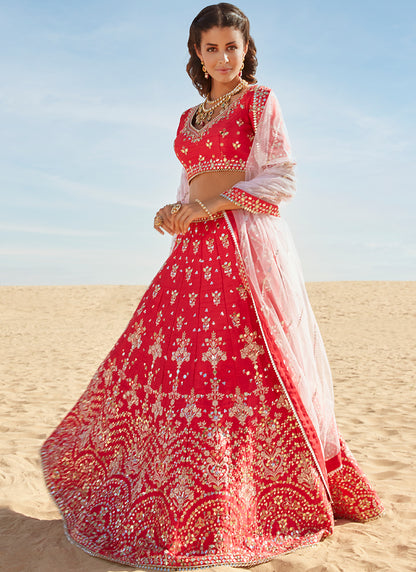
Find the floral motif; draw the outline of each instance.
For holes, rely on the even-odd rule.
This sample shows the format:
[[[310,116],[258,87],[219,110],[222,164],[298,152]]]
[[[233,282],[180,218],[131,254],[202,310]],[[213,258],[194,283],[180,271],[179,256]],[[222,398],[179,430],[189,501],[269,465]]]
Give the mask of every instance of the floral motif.
[[[240,285],[236,288],[238,292],[243,300],[246,300],[248,295],[247,291],[244,285]]]
[[[206,242],[207,248],[209,253],[212,253],[214,249],[215,242],[213,237],[208,237],[210,238],[207,238],[205,242]]]
[[[234,312],[231,316],[231,318],[232,322],[235,327],[239,328],[241,323],[240,313],[236,312]]]
[[[187,338],[185,332],[183,332],[182,337],[175,340],[175,345],[178,346],[176,350],[172,355],[172,360],[176,361],[178,370],[184,362],[189,361],[191,353],[186,349],[190,342],[190,338]]]
[[[209,328],[211,320],[211,318],[207,316],[206,316],[202,318],[202,326],[204,331],[207,331]]]
[[[149,347],[148,353],[153,356],[153,361],[154,361],[162,356],[162,344],[165,337],[162,333],[162,327],[158,332],[153,334],[154,343]]]
[[[230,243],[228,234],[224,233],[222,233],[219,238],[224,247],[227,248],[229,247]]]
[[[222,264],[222,267],[224,271],[227,276],[231,276],[232,270],[231,262],[229,261],[227,261]]]
[[[189,303],[191,307],[195,306],[196,301],[198,296],[198,293],[191,292],[187,295],[189,295]]]
[[[212,293],[213,302],[217,307],[220,303],[221,299],[221,291],[215,291],[213,292]]]
[[[257,332],[250,332],[249,328],[245,325],[244,333],[240,335],[240,340],[242,340],[245,344],[244,348],[241,351],[241,358],[249,358],[253,363],[257,361],[259,355],[264,354],[264,347],[255,341],[258,336]]]
[[[215,372],[217,366],[220,361],[225,361],[227,358],[226,352],[222,351],[220,347],[223,343],[223,339],[220,335],[217,339],[217,333],[212,331],[211,338],[205,338],[205,345],[208,345],[208,349],[202,354],[202,361],[209,361],[213,368],[214,372]]]
[[[188,397],[186,406],[180,410],[180,416],[185,418],[188,424],[196,417],[200,418],[202,414],[201,409],[198,407],[196,405],[197,398],[195,396],[195,392],[192,387],[191,393]]]
[[[193,253],[196,254],[199,248],[201,241],[200,239],[195,239],[193,242]]]
[[[153,288],[153,290],[152,294],[153,298],[155,298],[159,292],[161,287],[160,284],[155,284]]]
[[[241,391],[239,387],[236,387],[234,399],[235,403],[229,410],[229,415],[234,416],[238,419],[241,424],[245,424],[247,416],[253,416],[253,408],[245,403],[246,396],[241,396]]]
[[[132,328],[132,332],[129,335],[127,339],[131,343],[132,349],[137,348],[135,349],[139,349],[142,343],[142,337],[145,332],[146,332],[146,328],[143,324],[143,319],[141,319],[139,323],[135,322]]]

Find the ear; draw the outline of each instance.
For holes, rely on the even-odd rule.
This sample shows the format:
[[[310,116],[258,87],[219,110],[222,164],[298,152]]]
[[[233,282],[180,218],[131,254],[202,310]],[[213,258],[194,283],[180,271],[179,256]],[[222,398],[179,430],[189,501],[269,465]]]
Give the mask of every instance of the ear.
[[[194,48],[196,53],[198,57],[201,61],[203,60],[201,51],[200,50],[196,44],[194,44]]]

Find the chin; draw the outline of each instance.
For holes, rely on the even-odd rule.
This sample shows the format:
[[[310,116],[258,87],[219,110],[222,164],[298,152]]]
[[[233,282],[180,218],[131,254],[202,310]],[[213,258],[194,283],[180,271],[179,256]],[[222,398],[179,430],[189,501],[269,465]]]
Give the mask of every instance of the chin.
[[[238,73],[236,74],[231,72],[227,74],[219,74],[215,76],[212,78],[221,83],[229,83],[234,81],[239,78]]]

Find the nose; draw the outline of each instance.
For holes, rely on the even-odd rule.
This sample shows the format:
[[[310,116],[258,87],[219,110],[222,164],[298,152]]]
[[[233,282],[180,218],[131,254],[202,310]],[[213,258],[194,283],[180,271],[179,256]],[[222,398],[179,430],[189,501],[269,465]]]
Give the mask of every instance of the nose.
[[[226,52],[225,52],[221,55],[220,62],[224,62],[225,63],[229,62],[229,58]]]

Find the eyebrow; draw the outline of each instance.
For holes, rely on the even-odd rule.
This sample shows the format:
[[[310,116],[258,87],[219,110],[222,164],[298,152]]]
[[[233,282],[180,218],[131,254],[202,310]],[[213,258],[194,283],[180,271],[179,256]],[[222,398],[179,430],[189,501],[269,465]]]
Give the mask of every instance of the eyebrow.
[[[206,43],[207,46],[216,46],[219,44],[211,43]],[[232,44],[236,44],[236,41],[232,41],[230,42],[229,42],[225,45],[227,46]]]

